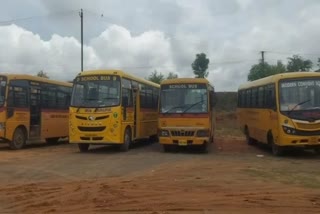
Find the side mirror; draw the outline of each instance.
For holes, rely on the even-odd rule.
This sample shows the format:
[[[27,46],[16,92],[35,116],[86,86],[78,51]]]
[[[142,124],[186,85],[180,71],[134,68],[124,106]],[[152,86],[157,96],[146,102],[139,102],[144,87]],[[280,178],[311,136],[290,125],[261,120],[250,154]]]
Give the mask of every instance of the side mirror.
[[[128,105],[128,97],[122,97],[122,105],[123,107],[127,107]]]

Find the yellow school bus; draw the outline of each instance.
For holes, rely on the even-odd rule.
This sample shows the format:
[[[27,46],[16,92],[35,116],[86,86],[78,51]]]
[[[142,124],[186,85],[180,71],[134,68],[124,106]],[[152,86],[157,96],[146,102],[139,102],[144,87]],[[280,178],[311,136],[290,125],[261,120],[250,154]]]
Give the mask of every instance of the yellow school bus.
[[[293,72],[274,75],[247,83],[239,87],[238,94],[238,104],[237,113],[240,125],[247,139],[248,144],[252,144],[258,141],[270,145],[274,155],[281,155],[286,147],[308,147],[319,151],[320,145],[320,73],[312,72]]]
[[[69,141],[78,145],[81,152],[86,152],[91,144],[96,145],[118,145],[121,151],[127,151],[132,143],[138,139],[155,138],[157,134],[157,125],[158,119],[157,115],[159,91],[159,85],[149,81],[131,75],[119,70],[97,70],[95,71],[85,71],[78,74],[74,81],[70,111],[70,122],[69,126],[70,132]]]
[[[43,140],[49,143],[57,142],[59,138],[68,136],[68,110],[71,96],[72,84],[24,74],[0,74],[0,142],[8,142],[11,149],[20,149],[24,147],[27,142]]]
[[[215,123],[214,105],[216,101],[214,94],[214,89],[205,78],[178,78],[174,79],[165,80],[161,82],[160,93],[159,122],[158,124],[159,130],[158,134],[159,138],[159,143],[162,144],[165,152],[175,150],[179,146],[198,146],[203,152],[207,152],[209,144],[213,142]]]

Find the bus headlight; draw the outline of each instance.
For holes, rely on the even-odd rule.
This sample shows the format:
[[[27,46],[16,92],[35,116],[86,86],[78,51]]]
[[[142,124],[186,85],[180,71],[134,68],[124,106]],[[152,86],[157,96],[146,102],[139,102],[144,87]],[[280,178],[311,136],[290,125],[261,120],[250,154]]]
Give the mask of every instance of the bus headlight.
[[[5,128],[5,124],[6,123],[2,122],[0,124],[0,130],[4,130]]]
[[[159,136],[162,137],[169,137],[169,131],[167,130],[160,130],[159,132]]]
[[[291,127],[286,126],[282,126],[285,133],[288,134],[295,135],[296,133],[296,129]]]
[[[209,135],[209,130],[198,130],[197,133],[197,137],[208,137]]]

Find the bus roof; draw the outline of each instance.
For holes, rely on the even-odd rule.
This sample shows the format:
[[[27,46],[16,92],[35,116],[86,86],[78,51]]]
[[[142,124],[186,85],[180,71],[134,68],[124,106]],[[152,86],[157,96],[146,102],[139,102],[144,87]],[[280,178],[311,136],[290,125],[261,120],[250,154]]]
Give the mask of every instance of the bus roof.
[[[120,75],[120,76],[128,78],[136,81],[142,83],[150,85],[156,87],[160,88],[160,85],[150,81],[146,80],[145,79],[134,76],[121,70],[89,70],[81,72],[76,76],[98,75]]]
[[[298,78],[311,77],[320,77],[320,73],[316,72],[290,72],[286,73],[283,73],[270,76],[253,81],[245,83],[239,86],[239,90],[253,87],[261,85],[267,85],[265,84],[275,83],[282,79]]]
[[[161,86],[163,84],[170,84],[187,83],[204,83],[209,84],[209,81],[207,79],[203,78],[176,78],[174,79],[170,79],[164,80],[161,82]]]
[[[15,80],[13,79],[22,80],[28,80],[41,82],[54,84],[63,86],[72,87],[72,83],[66,82],[67,81],[62,81],[52,80],[47,78],[35,76],[27,74],[10,74],[0,73],[0,76],[4,76],[8,78],[10,80]]]

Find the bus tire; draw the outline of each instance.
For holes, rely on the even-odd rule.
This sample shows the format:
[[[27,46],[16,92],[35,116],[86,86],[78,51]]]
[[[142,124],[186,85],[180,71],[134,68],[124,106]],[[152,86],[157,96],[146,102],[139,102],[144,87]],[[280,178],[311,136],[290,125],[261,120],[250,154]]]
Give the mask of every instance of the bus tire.
[[[153,135],[149,137],[150,144],[151,143],[159,142],[158,141],[158,136],[157,135]]]
[[[284,149],[280,146],[279,146],[274,143],[273,137],[272,136],[270,140],[272,141],[270,142],[271,146],[272,154],[275,156],[281,156],[283,155],[283,151]]]
[[[247,127],[246,126],[245,131],[246,141],[248,145],[253,145],[257,142],[252,138],[250,136],[249,131]]]
[[[47,138],[45,139],[46,143],[51,144],[56,144],[58,142],[59,138],[60,137],[55,137],[53,138]]]
[[[78,145],[80,153],[81,152],[87,152],[89,149],[90,144],[86,143],[79,143]]]
[[[163,151],[166,153],[173,152],[174,150],[174,146],[176,145],[164,144],[163,145]]]
[[[24,128],[18,127],[14,132],[12,141],[9,144],[10,148],[14,150],[22,149],[25,146],[26,142],[26,135],[23,129]]]
[[[124,141],[122,145],[120,147],[120,151],[125,152],[127,152],[129,150],[131,143],[131,133],[129,128],[126,128],[124,135]]]
[[[200,152],[203,153],[208,153],[209,151],[209,145],[211,145],[207,142],[205,142],[201,145],[200,146]]]

